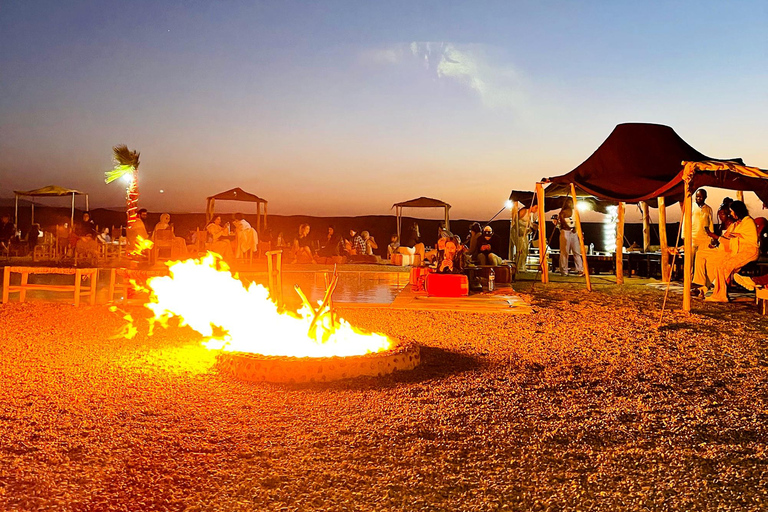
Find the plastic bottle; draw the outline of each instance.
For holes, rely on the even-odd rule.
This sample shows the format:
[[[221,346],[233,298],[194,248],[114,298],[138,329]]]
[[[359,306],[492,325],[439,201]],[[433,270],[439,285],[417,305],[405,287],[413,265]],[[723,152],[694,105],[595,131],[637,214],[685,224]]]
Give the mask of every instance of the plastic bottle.
[[[489,291],[493,291],[495,287],[495,273],[494,269],[490,269],[490,271],[488,281],[488,287]]]
[[[590,243],[589,248],[589,253],[591,256],[594,252],[594,243]]]

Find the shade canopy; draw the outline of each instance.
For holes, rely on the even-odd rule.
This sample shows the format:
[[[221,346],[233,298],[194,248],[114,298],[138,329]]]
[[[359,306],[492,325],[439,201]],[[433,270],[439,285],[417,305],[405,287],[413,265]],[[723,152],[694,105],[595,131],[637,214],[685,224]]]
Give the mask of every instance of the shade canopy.
[[[743,165],[741,158],[715,159],[702,154],[687,143],[669,126],[643,123],[618,124],[611,134],[589,158],[569,173],[548,179],[547,195],[566,195],[571,183],[584,192],[600,199],[616,202],[636,203],[644,200],[655,207],[657,197],[664,196],[668,205],[684,199],[685,188],[682,178],[682,162],[725,162],[736,165]],[[762,184],[749,182],[749,178],[739,175],[738,180],[714,174],[695,177],[690,187],[712,186],[737,190],[762,190]]]
[[[440,200],[424,197],[420,197],[415,199],[393,204],[392,208],[396,208],[397,224],[397,230],[398,240],[401,240],[401,233],[402,211],[403,208],[443,208],[445,213],[445,229],[450,231],[449,222],[449,212],[451,205]]]
[[[206,222],[210,222],[214,216],[215,206],[216,200],[240,201],[256,203],[257,217],[256,228],[257,232],[262,233],[262,210],[261,205],[263,205],[263,229],[267,228],[267,207],[268,201],[238,187],[207,197],[206,216]]]
[[[611,201],[601,200],[583,191],[577,190],[577,196],[580,202],[584,202],[588,205],[590,210],[605,214],[608,213],[607,208],[617,203]],[[521,203],[526,207],[538,204],[537,198],[535,192],[529,191],[521,191],[513,190],[509,197],[510,201],[516,201]],[[547,211],[561,209],[565,201],[571,197],[562,192],[557,195],[553,195],[557,191],[553,188],[549,195],[545,193],[546,198],[545,207]]]
[[[15,197],[15,215],[14,222],[18,222],[18,202],[20,197],[71,197],[71,216],[70,221],[73,226],[74,222],[75,196],[84,194],[86,202],[86,210],[89,210],[89,203],[88,194],[80,191],[53,185],[49,185],[38,189],[26,191],[14,191]],[[34,201],[32,204],[31,221],[34,224]]]
[[[64,188],[58,186],[51,185],[37,189],[28,191],[14,191],[14,195],[21,197],[57,197],[75,195],[88,195],[83,192],[77,190]]]

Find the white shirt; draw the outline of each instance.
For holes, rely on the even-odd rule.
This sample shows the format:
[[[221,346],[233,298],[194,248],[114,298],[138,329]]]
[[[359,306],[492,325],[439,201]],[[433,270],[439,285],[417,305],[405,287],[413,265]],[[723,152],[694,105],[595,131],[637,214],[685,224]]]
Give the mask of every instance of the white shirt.
[[[706,233],[705,227],[707,227],[711,230],[714,230],[713,219],[713,213],[712,208],[705,204],[700,206],[694,202],[692,212],[692,241],[700,245],[709,245],[710,238]]]

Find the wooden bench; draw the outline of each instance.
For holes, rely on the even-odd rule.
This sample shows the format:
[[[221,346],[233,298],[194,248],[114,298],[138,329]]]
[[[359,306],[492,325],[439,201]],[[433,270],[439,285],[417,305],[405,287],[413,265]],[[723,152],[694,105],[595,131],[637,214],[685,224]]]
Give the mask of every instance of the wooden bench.
[[[37,290],[74,293],[74,306],[80,306],[80,295],[86,293],[89,297],[89,304],[94,306],[96,295],[97,268],[67,268],[45,267],[19,267],[5,266],[4,271],[4,281],[2,303],[7,303],[9,299],[9,294],[17,292],[20,294],[20,303],[25,301],[27,291]],[[74,284],[70,285],[29,283],[29,274],[41,274],[74,275],[75,279]],[[11,273],[21,273],[21,283],[17,285],[10,285]],[[82,286],[83,277],[89,277],[89,286]]]
[[[768,288],[756,288],[755,293],[756,301],[760,309],[761,314],[764,315],[768,314]]]

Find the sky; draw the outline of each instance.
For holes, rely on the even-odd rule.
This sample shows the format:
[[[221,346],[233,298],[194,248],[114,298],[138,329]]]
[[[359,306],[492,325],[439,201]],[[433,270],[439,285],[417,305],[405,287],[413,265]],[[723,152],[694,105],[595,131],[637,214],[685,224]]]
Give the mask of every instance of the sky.
[[[269,200],[269,213],[331,216],[391,214],[391,204],[421,196],[440,198],[452,205],[452,218],[487,219],[499,210],[512,189],[531,190],[539,178],[564,174],[583,162],[621,122],[647,122],[671,125],[691,146],[714,158],[742,157],[747,164],[768,168],[768,3],[764,1],[466,1],[162,1],[85,1],[3,0],[0,4],[0,197],[13,197],[13,192],[55,184],[89,192],[92,208],[123,205],[124,186],[103,183],[116,143],[140,151],[140,204],[152,211],[205,211],[205,197],[237,186]]]

